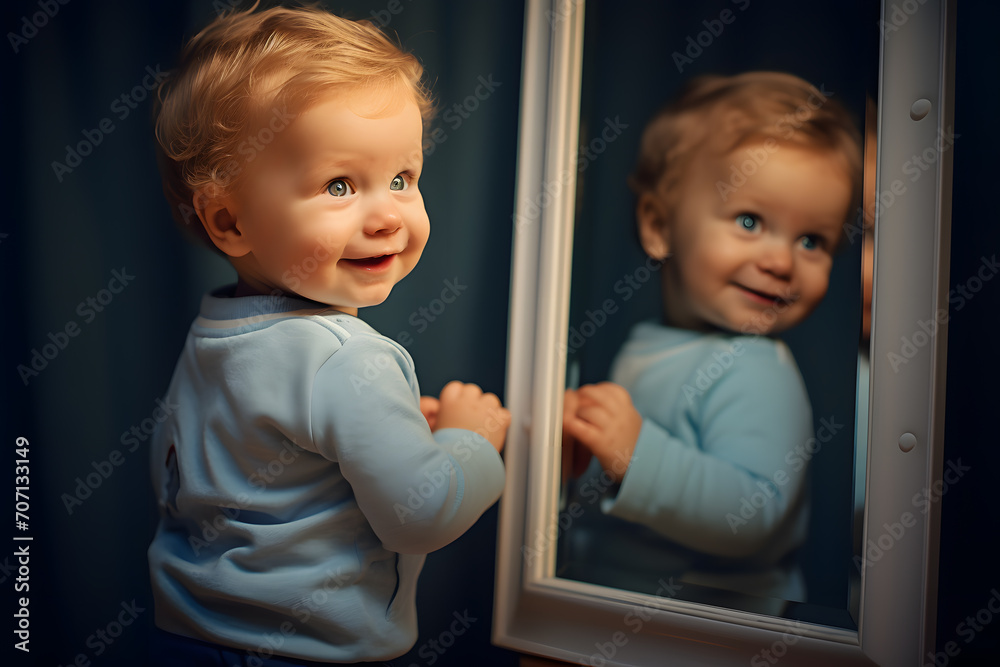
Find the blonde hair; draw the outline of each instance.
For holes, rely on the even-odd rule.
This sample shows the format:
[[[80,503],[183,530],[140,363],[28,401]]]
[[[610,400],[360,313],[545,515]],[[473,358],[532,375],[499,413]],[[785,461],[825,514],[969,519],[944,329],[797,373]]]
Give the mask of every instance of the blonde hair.
[[[852,201],[849,212],[853,212],[860,204],[862,164],[860,134],[844,107],[804,80],[791,74],[775,72],[750,72],[732,76],[704,76],[693,79],[683,89],[677,99],[658,112],[647,125],[642,136],[639,158],[628,183],[636,195],[657,190],[664,195],[671,206],[676,204],[680,183],[697,152],[707,149],[726,154],[747,143],[771,140],[794,143],[838,153],[843,156],[852,185]]]
[[[300,113],[333,90],[373,89],[391,96],[400,88],[411,92],[427,128],[433,113],[433,101],[423,78],[423,69],[416,57],[403,51],[368,20],[354,21],[341,18],[315,7],[273,8],[258,12],[256,4],[248,10],[222,14],[189,41],[182,50],[176,70],[160,85],[155,113],[155,132],[164,190],[175,219],[215,250],[200,223],[189,224],[195,213],[194,194],[205,189],[218,195],[238,186],[242,168],[249,159],[240,155],[241,145],[246,151],[246,141],[258,133],[267,139],[268,121],[278,116],[285,123],[290,114]]]

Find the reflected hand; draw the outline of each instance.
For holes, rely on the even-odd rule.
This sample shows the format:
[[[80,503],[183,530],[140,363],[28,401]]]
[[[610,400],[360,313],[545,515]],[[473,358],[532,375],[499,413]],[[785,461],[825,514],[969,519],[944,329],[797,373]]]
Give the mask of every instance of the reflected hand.
[[[567,389],[564,396],[562,442],[561,450],[562,458],[562,481],[565,482],[570,479],[580,477],[586,470],[592,457],[590,450],[580,444],[567,428],[567,420],[575,419],[579,401],[576,390]]]
[[[597,384],[584,386],[573,392],[575,396],[570,399],[568,390],[563,422],[564,432],[580,443],[596,456],[602,467],[616,482],[621,482],[631,460],[642,425],[642,417],[635,408],[627,391],[621,386],[607,381]]]

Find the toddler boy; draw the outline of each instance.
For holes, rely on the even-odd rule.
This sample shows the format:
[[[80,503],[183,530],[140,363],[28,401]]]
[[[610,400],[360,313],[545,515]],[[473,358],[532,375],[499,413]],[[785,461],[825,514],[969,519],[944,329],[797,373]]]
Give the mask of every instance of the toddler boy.
[[[663,321],[638,324],[613,363],[610,381],[566,392],[564,430],[598,460],[604,479],[621,487],[601,507],[608,515],[650,528],[660,537],[658,561],[689,573],[687,581],[797,600],[802,588],[794,579],[788,557],[806,536],[806,456],[799,455],[813,436],[811,409],[800,373],[786,345],[770,337],[803,321],[823,299],[843,226],[857,205],[861,168],[858,132],[841,106],[798,77],[773,72],[752,72],[730,77],[704,77],[694,81],[647,125],[633,178],[639,239],[646,254],[661,264]],[[618,524],[623,534],[636,533]]]
[[[422,398],[408,351],[357,318],[358,308],[379,304],[419,260],[430,230],[418,183],[422,167],[422,136],[432,108],[420,65],[369,23],[344,20],[317,9],[274,9],[221,16],[187,43],[176,71],[161,89],[156,127],[166,194],[179,218],[234,266],[239,280],[204,297],[171,382],[167,400],[180,406],[154,437],[150,460],[161,517],[149,554],[159,633],[154,658],[159,664],[278,665],[382,661],[404,654],[416,641],[415,591],[425,555],[457,539],[499,496],[505,482],[500,452],[510,418],[496,397],[471,384],[449,383],[438,398]]]

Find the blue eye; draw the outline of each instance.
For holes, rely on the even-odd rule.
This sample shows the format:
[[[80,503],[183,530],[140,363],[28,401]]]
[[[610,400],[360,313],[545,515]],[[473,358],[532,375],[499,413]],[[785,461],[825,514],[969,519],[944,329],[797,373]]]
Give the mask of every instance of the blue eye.
[[[404,178],[402,174],[398,174],[393,179],[390,184],[390,190],[399,191],[406,190],[409,186],[409,182]]]
[[[743,214],[736,216],[736,222],[740,229],[751,232],[758,231],[760,223],[757,217],[751,214]]]
[[[807,250],[814,250],[819,249],[821,240],[818,236],[812,235],[809,235],[802,237],[802,247]]]
[[[355,192],[352,186],[344,179],[336,179],[330,183],[327,189],[328,193],[335,197],[344,197],[353,194]]]

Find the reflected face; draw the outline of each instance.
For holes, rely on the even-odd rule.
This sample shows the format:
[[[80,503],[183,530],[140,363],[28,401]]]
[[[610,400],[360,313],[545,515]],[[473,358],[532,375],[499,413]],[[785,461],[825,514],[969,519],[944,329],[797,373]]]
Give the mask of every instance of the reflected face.
[[[422,166],[422,121],[417,105],[406,96],[395,98],[360,91],[330,95],[304,112],[251,162],[246,183],[231,200],[238,228],[253,250],[233,262],[243,279],[264,294],[275,289],[309,298],[355,315],[358,308],[384,302],[394,285],[415,267],[429,236],[429,221],[417,184]]]
[[[678,187],[679,196],[672,215],[667,215],[661,232],[672,257],[663,265],[664,295],[667,324],[694,330],[720,329],[737,333],[774,334],[798,324],[812,312],[826,294],[832,260],[850,204],[851,186],[845,161],[834,153],[769,140],[768,144],[744,145],[725,156],[702,154],[692,161],[691,169]],[[745,180],[733,176],[739,169]]]
[[[873,298],[874,244],[874,232],[876,197],[877,151],[877,139],[874,129],[874,118],[867,118],[866,124],[863,183],[864,213],[864,230],[862,256],[862,341],[870,340]],[[869,115],[875,114],[870,106]]]
[[[862,341],[870,340],[871,329],[873,298],[874,248],[874,231],[870,229],[865,232],[863,239],[862,258]]]

